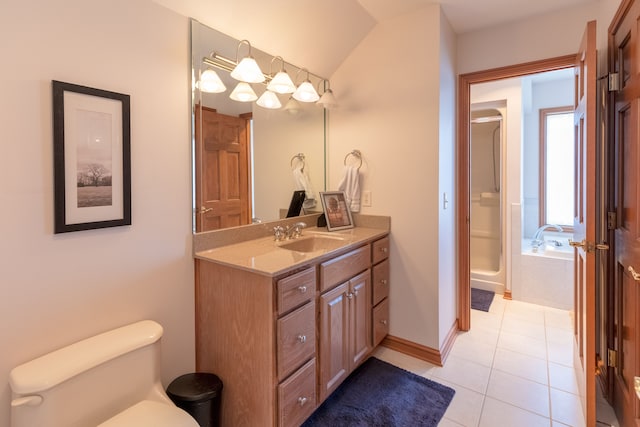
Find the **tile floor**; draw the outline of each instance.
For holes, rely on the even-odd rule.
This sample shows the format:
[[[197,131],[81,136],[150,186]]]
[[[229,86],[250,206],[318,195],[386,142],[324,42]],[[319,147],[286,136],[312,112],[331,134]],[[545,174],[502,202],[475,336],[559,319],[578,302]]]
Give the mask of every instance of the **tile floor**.
[[[568,426],[581,427],[585,426],[572,365],[573,340],[569,312],[516,301],[504,300],[501,295],[496,295],[489,312],[471,310],[472,329],[468,332],[459,334],[444,367],[439,367],[383,347],[376,350],[374,356],[417,374],[454,388],[456,393],[439,426],[446,427],[528,426],[563,427]],[[603,410],[599,405],[598,420],[611,408],[605,405]],[[606,413],[610,425],[618,426],[612,413]]]

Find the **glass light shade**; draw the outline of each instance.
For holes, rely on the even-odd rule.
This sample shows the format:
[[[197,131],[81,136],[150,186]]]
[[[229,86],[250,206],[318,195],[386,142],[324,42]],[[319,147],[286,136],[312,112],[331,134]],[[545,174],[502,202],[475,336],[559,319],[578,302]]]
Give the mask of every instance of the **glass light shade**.
[[[262,107],[269,109],[279,109],[282,105],[276,94],[269,90],[266,90],[260,97],[257,101],[257,104]]]
[[[326,109],[330,109],[337,106],[337,102],[331,89],[327,89],[317,102],[317,104],[321,105],[322,106]]]
[[[292,96],[297,100],[303,102],[315,102],[320,98],[318,94],[313,86],[309,80],[308,80],[299,85],[297,89]]]
[[[260,83],[265,81],[265,77],[257,63],[254,58],[250,57],[244,57],[237,65],[232,71],[230,75],[235,79],[243,82],[252,83]]]
[[[249,84],[245,82],[239,82],[231,93],[230,96],[231,99],[242,102],[249,102],[254,101],[258,98],[256,94]]]
[[[199,85],[199,89],[204,92],[211,93],[220,93],[226,91],[226,87],[218,75],[214,70],[208,69],[201,74]]]
[[[288,74],[284,71],[279,71],[270,82],[267,87],[270,91],[282,94],[292,93],[295,92],[296,88],[293,82]]]
[[[294,115],[298,114],[301,108],[301,106],[298,101],[297,102],[294,98],[290,97],[284,108],[289,114]]]

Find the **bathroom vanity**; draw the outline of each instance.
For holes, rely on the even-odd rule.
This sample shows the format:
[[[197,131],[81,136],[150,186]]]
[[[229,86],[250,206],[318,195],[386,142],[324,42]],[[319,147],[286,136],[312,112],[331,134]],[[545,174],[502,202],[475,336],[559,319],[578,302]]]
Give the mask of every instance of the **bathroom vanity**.
[[[309,416],[373,350],[388,332],[389,306],[389,222],[388,217],[374,217],[385,219],[376,227],[360,226],[347,230],[329,233],[324,229],[305,229],[301,238],[274,243],[273,236],[266,236],[196,252],[196,367],[198,371],[214,372],[224,383],[221,413],[223,426],[254,426],[258,425],[297,426]]]

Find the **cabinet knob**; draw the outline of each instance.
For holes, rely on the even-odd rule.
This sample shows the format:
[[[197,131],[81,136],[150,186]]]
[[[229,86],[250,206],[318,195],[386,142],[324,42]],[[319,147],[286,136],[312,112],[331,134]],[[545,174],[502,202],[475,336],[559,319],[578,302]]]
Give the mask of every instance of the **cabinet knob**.
[[[348,299],[352,299],[353,297],[353,293],[348,292],[347,291],[346,296]]]
[[[388,321],[386,320],[380,320],[380,324],[381,323],[386,326],[388,323]]]
[[[388,248],[386,247],[381,247],[380,250],[382,253],[386,253],[388,252]]]
[[[309,400],[305,397],[299,397],[298,400],[298,402],[300,406],[304,406],[307,402]]]
[[[387,285],[388,281],[385,279],[381,279],[380,282],[380,284],[385,285]]]
[[[357,297],[358,295],[358,291],[356,288],[353,292],[353,295]]]
[[[300,292],[301,293],[306,293],[307,289],[307,287],[305,286],[299,286],[298,289]]]
[[[305,343],[307,339],[308,338],[304,335],[298,335],[297,340],[301,343]]]

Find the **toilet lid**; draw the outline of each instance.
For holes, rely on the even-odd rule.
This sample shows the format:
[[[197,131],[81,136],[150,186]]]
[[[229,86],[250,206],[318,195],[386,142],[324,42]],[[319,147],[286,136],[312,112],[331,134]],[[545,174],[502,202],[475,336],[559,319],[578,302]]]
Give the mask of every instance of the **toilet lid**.
[[[173,405],[156,401],[144,400],[132,406],[101,424],[97,427],[129,427],[133,426],[140,427],[198,427],[198,423],[187,413],[181,409]]]

